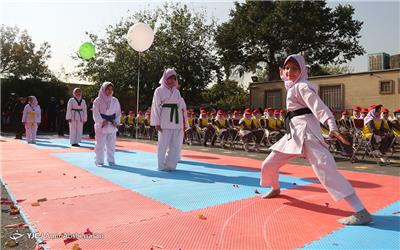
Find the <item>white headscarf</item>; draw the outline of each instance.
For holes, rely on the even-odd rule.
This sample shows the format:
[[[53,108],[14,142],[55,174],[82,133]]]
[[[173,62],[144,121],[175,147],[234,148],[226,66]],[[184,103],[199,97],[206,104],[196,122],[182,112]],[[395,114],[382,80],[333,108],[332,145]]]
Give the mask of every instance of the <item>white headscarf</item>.
[[[284,63],[285,66],[290,59],[294,59],[298,64],[301,72],[299,77],[294,81],[291,81],[286,78],[286,76],[282,75],[281,74],[281,78],[285,83],[285,87],[287,90],[289,89],[297,83],[300,82],[307,82],[308,76],[307,68],[306,65],[304,57],[302,55],[294,54],[287,57]]]
[[[30,105],[34,110],[38,105],[38,102],[36,97],[35,96],[31,96],[29,97],[33,100],[32,101]]]
[[[105,93],[106,88],[110,85],[114,86],[113,85],[111,82],[104,82],[101,87],[98,94],[99,106],[100,112],[106,112],[106,110],[110,108],[112,98],[112,94],[109,96],[108,97]]]
[[[375,112],[375,108],[374,108],[370,110],[364,119],[364,124],[368,124],[371,120],[376,120],[381,118],[375,114],[376,110]]]
[[[77,99],[79,102],[82,98],[82,94],[78,97],[76,94],[77,91],[81,89],[79,88],[74,88],[73,93],[73,97]]]
[[[176,71],[173,69],[165,69],[161,78],[159,82],[162,85],[168,88],[171,88],[171,87],[168,86],[167,79],[171,77],[172,76],[177,76]],[[178,80],[176,80],[173,86],[172,85],[172,89],[176,88],[178,84]]]

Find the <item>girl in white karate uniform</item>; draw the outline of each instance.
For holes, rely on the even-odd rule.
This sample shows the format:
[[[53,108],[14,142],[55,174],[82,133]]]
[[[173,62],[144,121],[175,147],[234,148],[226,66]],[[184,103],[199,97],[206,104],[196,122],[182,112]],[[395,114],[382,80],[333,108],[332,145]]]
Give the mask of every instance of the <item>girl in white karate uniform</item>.
[[[22,123],[24,124],[26,133],[26,139],[28,143],[32,143],[35,144],[36,142],[37,129],[41,122],[41,110],[37,100],[35,96],[29,96],[27,102],[28,100],[28,102],[25,107],[23,112]]]
[[[68,100],[67,106],[66,119],[69,123],[69,131],[70,141],[71,145],[79,147],[79,142],[81,141],[83,130],[83,126],[87,119],[87,109],[86,104],[84,99],[82,99],[82,94],[80,88],[75,88],[73,91],[73,97]]]
[[[180,158],[181,147],[182,147],[184,133],[183,128],[183,122],[184,122],[182,109],[184,108],[180,93],[177,87],[178,83],[175,70],[171,69],[166,69],[164,72],[162,77],[159,82],[161,86],[156,89],[154,93],[151,110],[151,125],[155,127],[158,132],[158,142],[157,146],[158,156],[158,170],[165,171],[174,171]]]
[[[93,117],[95,124],[95,137],[96,141],[95,150],[95,162],[96,166],[100,166],[104,165],[104,155],[105,149],[107,152],[107,160],[110,166],[115,164],[115,158],[114,158],[116,139],[117,127],[120,121],[121,111],[120,104],[117,98],[113,97],[113,84],[110,82],[104,82],[101,87],[99,91],[98,96],[94,101],[93,106]]]
[[[322,137],[320,123],[325,124],[329,127],[330,132],[330,136],[335,137],[347,145],[348,143],[338,132],[334,117],[330,110],[323,102],[318,95],[317,87],[311,83],[307,81],[307,70],[304,58],[300,55],[291,55],[285,60],[284,69],[281,69],[281,78],[284,80],[287,91],[287,114],[285,124],[288,126],[286,135],[271,147],[272,152],[265,160],[262,165],[261,178],[260,185],[272,187],[271,191],[262,197],[268,199],[276,196],[280,194],[280,188],[278,180],[279,176],[279,169],[291,159],[300,156],[304,156],[310,163],[319,180],[334,200],[345,199],[351,206],[355,212],[352,216],[340,219],[340,223],[349,225],[366,224],[372,221],[371,216],[359,199],[351,185],[337,170],[335,161]]]

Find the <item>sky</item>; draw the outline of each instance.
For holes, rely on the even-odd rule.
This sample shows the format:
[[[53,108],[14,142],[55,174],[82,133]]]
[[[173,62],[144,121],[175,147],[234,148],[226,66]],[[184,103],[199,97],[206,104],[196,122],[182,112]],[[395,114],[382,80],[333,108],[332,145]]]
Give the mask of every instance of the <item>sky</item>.
[[[24,0],[0,0],[0,23],[9,26],[16,26],[22,30],[26,29],[37,46],[44,42],[50,43],[52,57],[48,62],[49,68],[65,81],[74,82],[80,81],[72,77],[66,78],[62,72],[69,73],[75,72],[77,63],[72,57],[82,43],[89,40],[85,33],[86,31],[102,36],[107,26],[116,24],[123,17],[129,16],[129,12],[152,9],[164,4],[164,1],[103,0]],[[367,53],[363,56],[356,57],[348,64],[356,72],[367,71],[368,60],[367,54],[380,52],[385,52],[391,54],[400,54],[400,0],[394,1],[328,1],[328,6],[333,7],[340,3],[353,5],[355,9],[354,18],[364,22],[361,34],[360,44],[364,47]],[[220,23],[228,20],[230,11],[234,6],[233,1],[217,1],[207,0],[205,1],[180,1],[185,3],[191,8],[205,10],[209,18],[214,17]],[[238,80],[245,85],[250,81],[251,72]]]

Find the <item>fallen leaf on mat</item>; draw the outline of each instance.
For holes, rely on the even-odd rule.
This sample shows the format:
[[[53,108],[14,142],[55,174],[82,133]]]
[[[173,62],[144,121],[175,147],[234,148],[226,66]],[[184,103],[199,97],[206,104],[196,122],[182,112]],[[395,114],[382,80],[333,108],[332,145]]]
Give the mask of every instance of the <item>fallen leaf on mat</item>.
[[[66,245],[70,243],[79,240],[75,238],[68,238],[64,240],[64,244]]]
[[[47,201],[47,198],[40,198],[42,199],[38,199],[37,202],[43,202]]]
[[[86,235],[93,235],[93,234],[88,227],[85,233],[84,231],[85,236]]]
[[[40,206],[40,203],[38,202],[34,202],[30,204],[33,206]]]
[[[208,219],[206,218],[208,217],[206,217],[202,214],[198,214],[198,218],[204,220]]]
[[[80,246],[78,245],[80,244],[75,243],[72,248],[72,250],[81,250]]]

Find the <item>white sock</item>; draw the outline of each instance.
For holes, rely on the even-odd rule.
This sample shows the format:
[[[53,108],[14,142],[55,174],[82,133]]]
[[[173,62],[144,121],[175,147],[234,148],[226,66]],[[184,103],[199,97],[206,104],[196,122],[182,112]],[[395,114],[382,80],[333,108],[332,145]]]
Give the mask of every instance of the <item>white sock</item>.
[[[353,193],[353,194],[347,197],[345,197],[345,199],[352,208],[353,208],[354,212],[358,212],[366,208],[364,206],[363,204],[359,198],[356,194],[357,193]]]

